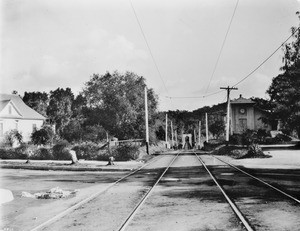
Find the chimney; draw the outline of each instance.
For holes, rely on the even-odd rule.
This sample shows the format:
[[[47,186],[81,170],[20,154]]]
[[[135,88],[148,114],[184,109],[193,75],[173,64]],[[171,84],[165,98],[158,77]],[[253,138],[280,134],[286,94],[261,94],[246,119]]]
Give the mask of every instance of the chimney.
[[[242,98],[242,94],[240,94],[240,98]]]

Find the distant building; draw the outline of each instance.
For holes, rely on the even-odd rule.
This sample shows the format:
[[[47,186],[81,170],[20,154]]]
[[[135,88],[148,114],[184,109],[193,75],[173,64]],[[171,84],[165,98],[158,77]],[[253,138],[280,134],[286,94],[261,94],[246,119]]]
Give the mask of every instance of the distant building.
[[[231,101],[231,134],[235,133],[240,134],[246,131],[247,129],[254,130],[265,129],[263,130],[269,131],[271,130],[271,126],[269,124],[263,123],[262,118],[266,116],[266,112],[259,108],[255,106],[255,102],[253,100],[244,98],[243,98],[241,94],[240,97]]]
[[[5,133],[11,130],[17,129],[21,133],[23,137],[23,141],[26,142],[30,141],[30,137],[33,131],[40,129],[46,119],[45,117],[26,105],[20,97],[19,95],[15,94],[0,94],[0,140],[3,140]]]

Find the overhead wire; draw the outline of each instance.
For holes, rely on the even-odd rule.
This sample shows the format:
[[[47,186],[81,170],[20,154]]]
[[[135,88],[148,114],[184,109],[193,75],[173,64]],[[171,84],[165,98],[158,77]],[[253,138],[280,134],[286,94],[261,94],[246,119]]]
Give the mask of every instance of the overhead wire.
[[[204,98],[214,95],[218,94],[225,91],[226,90],[218,90],[220,91],[213,92],[205,95],[199,96],[184,96],[180,97],[179,95],[179,97],[173,96],[166,96],[166,98],[171,98],[175,99],[176,98],[178,99],[183,98],[181,99],[188,98]]]
[[[262,62],[253,70],[246,76],[239,81],[235,84],[232,86],[234,87],[236,86],[247,79],[248,78],[256,71],[265,63],[282,47],[286,42],[298,32],[299,32],[300,28],[299,26],[296,30],[294,30],[292,34],[282,43],[281,44],[277,49],[276,48],[274,52],[273,52]]]
[[[294,30],[290,36],[283,42],[282,42],[280,46],[279,46],[262,62],[246,76],[239,81],[233,85],[231,86],[233,87],[237,86],[239,84],[244,81],[248,78],[264,64],[281,48],[284,44],[298,32],[299,34],[300,28],[299,26],[298,28]],[[170,97],[173,98],[203,98],[220,93],[226,90],[221,90],[210,94],[209,94],[201,96],[197,96],[193,97],[193,96],[189,97],[183,96],[185,97]]]
[[[169,93],[163,78],[159,69],[156,61],[155,60],[154,56],[151,50],[150,46],[148,42],[145,34],[141,24],[134,7],[131,0],[129,0],[131,7],[133,11],[138,24],[141,31],[143,37],[145,41],[146,45],[148,49],[153,62],[160,78],[163,84],[166,91],[167,95],[169,95]]]
[[[223,49],[229,33],[233,20],[234,17],[238,6],[239,0],[237,0],[233,13],[231,17],[230,22],[227,29],[222,45],[219,53],[211,76],[207,87],[205,92],[206,94],[210,86],[211,82],[213,78],[219,62]]]

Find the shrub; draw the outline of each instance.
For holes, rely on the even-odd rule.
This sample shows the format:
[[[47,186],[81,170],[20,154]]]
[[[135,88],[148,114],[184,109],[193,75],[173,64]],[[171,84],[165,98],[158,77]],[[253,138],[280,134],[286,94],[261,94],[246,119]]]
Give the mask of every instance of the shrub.
[[[123,146],[119,146],[112,151],[112,155],[115,159],[117,161],[123,161],[134,160],[138,158],[139,156],[139,148],[137,146],[121,145]]]
[[[231,144],[238,145],[249,145],[254,142],[257,142],[258,140],[257,136],[257,132],[256,132],[252,130],[248,130],[241,134],[234,134],[231,136],[230,137],[229,143]]]
[[[58,143],[53,146],[52,150],[53,158],[56,160],[69,160],[70,158],[69,154],[66,150],[66,149],[69,145],[68,141],[64,140],[59,141]]]
[[[16,156],[17,154],[17,159],[27,159],[29,156],[29,146],[27,144],[23,144],[19,146],[20,147],[15,148]]]
[[[3,159],[16,159],[16,154],[14,149],[12,148],[1,148],[0,151],[0,158]]]
[[[97,160],[98,159],[99,151],[98,151],[100,147],[96,144],[92,142],[87,142],[89,143],[84,143],[76,145],[71,149],[75,151],[78,159]]]
[[[41,160],[53,160],[54,158],[52,154],[50,149],[46,148],[42,148],[44,147],[37,149],[31,157],[30,159]]]
[[[17,131],[19,130],[13,129],[15,130],[11,130],[5,133],[4,142],[11,147],[15,145],[16,144],[21,144],[23,142],[23,138],[22,134]]]
[[[206,140],[203,144],[203,146],[202,150],[207,151],[211,151],[215,149],[217,147],[223,143],[217,142],[211,142],[207,143]]]
[[[49,126],[43,126],[41,129],[36,131],[31,134],[31,140],[33,144],[40,145],[44,145],[52,143],[54,137],[54,133],[51,127]]]
[[[1,148],[0,151],[0,158],[3,159],[27,159],[28,157],[28,155],[26,151],[24,151],[24,147],[20,147],[22,148]]]

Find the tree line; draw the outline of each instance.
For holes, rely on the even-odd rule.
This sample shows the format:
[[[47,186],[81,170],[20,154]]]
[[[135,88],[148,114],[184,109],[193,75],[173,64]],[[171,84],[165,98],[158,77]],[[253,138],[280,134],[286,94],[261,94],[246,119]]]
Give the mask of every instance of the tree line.
[[[116,71],[112,73],[107,72],[103,75],[95,74],[91,76],[90,80],[85,83],[83,89],[76,97],[70,88],[59,88],[49,93],[43,92],[24,92],[23,101],[29,106],[47,118],[47,123],[51,125],[55,125],[55,132],[62,138],[70,142],[83,141],[90,141],[97,142],[107,138],[107,136],[121,139],[144,138],[145,125],[144,118],[145,113],[144,102],[144,89],[146,86],[145,78],[130,72],[122,74]],[[149,118],[149,124],[153,126],[158,103],[158,97],[151,88],[147,90]],[[155,132],[150,130],[153,140]]]

